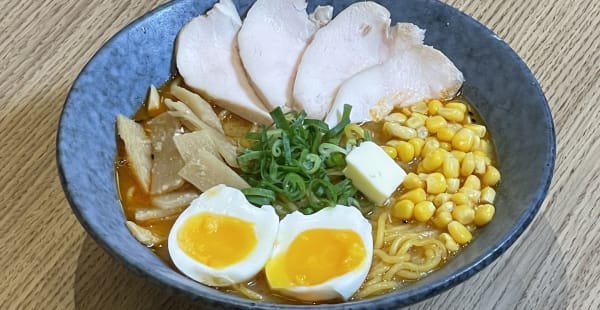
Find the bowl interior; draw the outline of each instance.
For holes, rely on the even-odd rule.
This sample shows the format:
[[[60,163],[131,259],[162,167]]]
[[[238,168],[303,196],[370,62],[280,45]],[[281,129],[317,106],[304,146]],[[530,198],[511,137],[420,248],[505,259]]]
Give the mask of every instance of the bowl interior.
[[[529,69],[512,49],[489,30],[468,16],[442,3],[432,0],[388,0],[379,2],[392,12],[392,22],[411,22],[427,30],[426,43],[444,52],[465,75],[464,94],[481,114],[491,133],[496,148],[498,163],[503,179],[497,191],[495,219],[481,231],[475,240],[440,270],[421,280],[393,293],[363,301],[315,307],[342,308],[349,306],[353,308],[390,307],[414,303],[456,285],[486,266],[509,247],[530,223],[542,202],[551,180],[555,155],[555,140],[552,118],[543,93]],[[117,113],[131,116],[141,103],[150,84],[159,85],[171,77],[173,45],[178,30],[192,17],[204,13],[215,1],[180,0],[163,5],[125,28],[104,45],[85,67],[73,85],[62,112],[57,139],[57,160],[64,190],[76,216],[92,237],[106,250],[136,273],[177,292],[183,292],[209,306],[254,307],[255,303],[205,287],[176,272],[131,236],[124,224],[124,216],[117,196],[113,165],[116,153],[115,120]],[[309,10],[320,4],[332,4],[336,13],[354,1],[348,0],[309,1]],[[235,1],[242,17],[253,1]],[[259,304],[266,308],[281,308],[281,305]]]

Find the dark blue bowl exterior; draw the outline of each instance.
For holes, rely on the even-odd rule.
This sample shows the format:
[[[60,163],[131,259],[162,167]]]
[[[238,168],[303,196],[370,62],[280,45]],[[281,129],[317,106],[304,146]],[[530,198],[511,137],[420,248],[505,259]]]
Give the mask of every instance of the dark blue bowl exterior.
[[[378,1],[391,10],[393,22],[412,22],[427,30],[426,43],[443,51],[465,75],[464,93],[484,118],[495,142],[499,167],[503,176],[496,199],[497,212],[493,222],[484,228],[473,242],[440,270],[421,280],[393,293],[367,300],[334,305],[310,306],[314,308],[341,309],[395,308],[417,302],[457,285],[491,263],[519,237],[535,216],[547,192],[552,176],[555,158],[555,137],[552,117],[546,100],[534,76],[516,53],[493,33],[473,19],[453,8],[434,0]],[[257,303],[217,291],[199,284],[174,271],[149,250],[134,239],[125,227],[123,213],[117,196],[113,165],[116,153],[115,120],[117,114],[132,115],[141,103],[150,84],[160,85],[172,75],[172,57],[174,41],[178,31],[191,17],[204,13],[215,1],[180,0],[163,5],[126,27],[103,46],[84,68],[73,85],[62,112],[57,139],[57,160],[63,188],[75,214],[88,233],[108,252],[137,274],[163,285],[167,290],[186,294],[190,298],[203,301],[203,306],[219,308],[255,308],[280,309],[283,305]],[[333,4],[336,13],[355,1],[347,0],[310,1],[309,10],[320,4]],[[243,16],[253,1],[243,0],[235,2]]]

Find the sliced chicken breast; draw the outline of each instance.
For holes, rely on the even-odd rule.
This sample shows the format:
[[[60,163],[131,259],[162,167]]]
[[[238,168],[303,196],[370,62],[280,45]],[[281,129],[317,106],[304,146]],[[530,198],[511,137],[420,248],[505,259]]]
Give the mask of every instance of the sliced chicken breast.
[[[338,92],[333,106],[326,119],[327,123],[332,126],[338,123],[341,119],[344,104],[349,104],[353,106],[350,117],[351,122],[356,123],[373,120],[379,120],[391,112],[394,107],[403,107],[412,105],[421,101],[435,99],[451,99],[456,95],[464,81],[463,75],[445,55],[432,47],[423,45],[417,45],[402,52],[385,62],[367,69],[355,75],[343,83]]]
[[[413,45],[422,44],[425,31],[412,24],[401,23],[390,28],[390,12],[384,7],[371,1],[365,1],[352,4],[333,18],[330,22],[315,33],[313,40],[306,49],[299,65],[293,91],[294,101],[294,109],[299,110],[304,109],[310,118],[323,119],[330,108],[333,100],[341,83],[355,74],[369,67],[382,63],[397,53]]]
[[[265,107],[255,93],[249,82],[239,57],[237,35],[242,23],[234,4],[229,0],[222,0],[204,15],[195,17],[181,29],[176,42],[176,62],[178,70],[187,85],[202,95],[214,100],[216,104],[250,121],[269,125],[272,121]]]
[[[239,32],[238,39],[240,56],[247,73],[257,92],[269,110],[281,106],[285,112],[291,108],[292,98],[292,90],[298,64],[302,54],[312,37],[319,27],[318,23],[326,23],[327,13],[321,9],[314,16],[314,21],[309,19],[306,9],[307,4],[305,0],[257,0],[250,9]],[[329,18],[331,18],[332,8],[329,7]]]

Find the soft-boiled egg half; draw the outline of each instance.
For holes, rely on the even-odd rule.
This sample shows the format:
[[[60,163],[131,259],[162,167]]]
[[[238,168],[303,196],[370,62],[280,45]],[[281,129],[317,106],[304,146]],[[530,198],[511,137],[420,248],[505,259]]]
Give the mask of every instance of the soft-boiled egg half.
[[[214,286],[226,286],[246,281],[262,270],[272,251],[274,242],[277,235],[279,219],[271,205],[258,208],[250,204],[240,190],[222,185],[217,185],[196,198],[191,204],[178,218],[171,229],[168,240],[168,250],[174,264],[182,273],[203,284]]]
[[[297,211],[286,216],[280,223],[279,230],[271,258],[266,264],[265,269],[267,280],[271,288],[281,293],[301,300],[312,301],[319,301],[340,298],[346,300],[358,290],[365,279],[371,265],[373,248],[372,229],[370,224],[356,208],[339,205],[333,207],[325,208],[311,215],[304,215]]]

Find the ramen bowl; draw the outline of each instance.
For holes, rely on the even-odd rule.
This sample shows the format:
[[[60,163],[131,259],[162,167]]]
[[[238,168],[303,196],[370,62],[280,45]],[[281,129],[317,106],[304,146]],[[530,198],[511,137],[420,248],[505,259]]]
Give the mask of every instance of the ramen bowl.
[[[441,268],[422,279],[408,284],[392,292],[368,299],[323,305],[287,305],[253,301],[204,286],[186,277],[169,266],[149,249],[134,239],[125,226],[125,219],[117,193],[114,166],[117,151],[115,118],[120,113],[131,117],[143,101],[149,84],[160,85],[174,75],[173,54],[174,42],[179,29],[193,17],[202,14],[214,5],[214,1],[194,0],[181,0],[168,3],[143,16],[119,32],[101,48],[83,69],[72,86],[61,115],[57,139],[57,161],[64,191],[75,215],[94,240],[112,256],[135,273],[165,288],[202,302],[203,306],[218,308],[252,308],[277,309],[286,308],[347,309],[396,308],[426,299],[465,281],[491,263],[510,247],[531,223],[546,195],[552,176],[555,158],[555,137],[552,117],[546,100],[535,78],[520,57],[494,33],[467,15],[443,3],[432,0],[391,0],[378,2],[388,8],[392,15],[392,22],[411,22],[426,30],[425,43],[443,51],[463,73],[466,79],[462,92],[482,117],[488,128],[496,148],[497,166],[502,174],[502,181],[497,189],[495,217],[493,221],[482,229],[474,240]],[[334,5],[334,15],[354,1],[346,0],[309,1],[309,11],[319,4]],[[235,2],[242,17],[253,2],[241,0]]]

